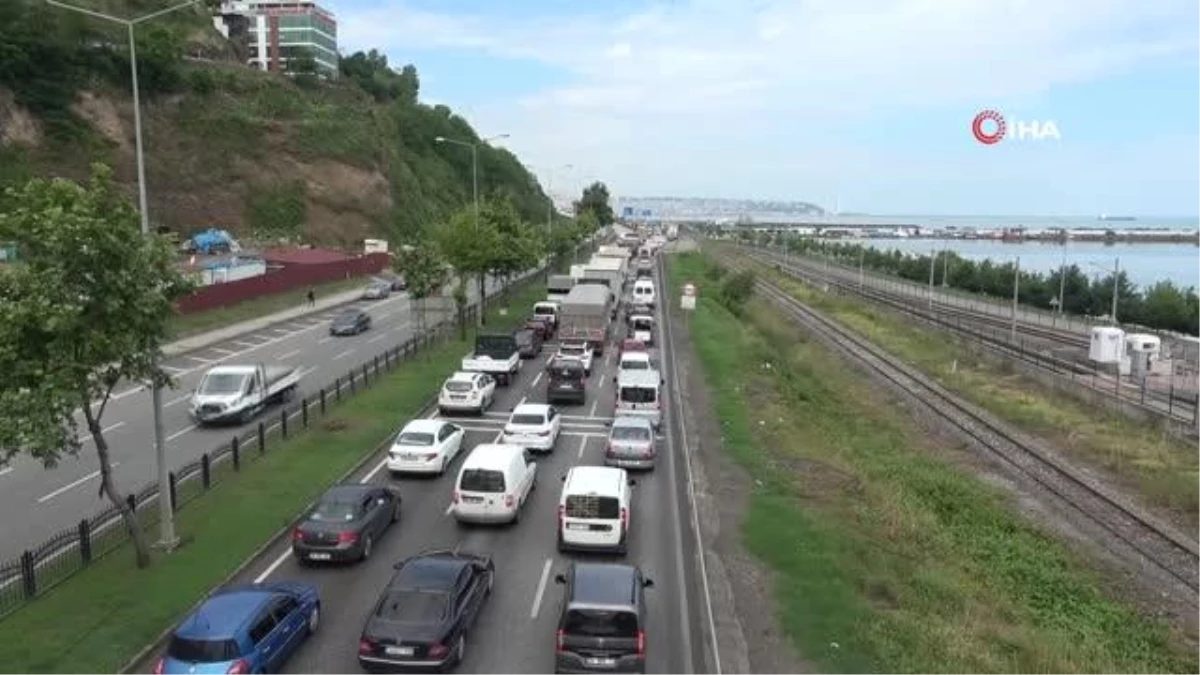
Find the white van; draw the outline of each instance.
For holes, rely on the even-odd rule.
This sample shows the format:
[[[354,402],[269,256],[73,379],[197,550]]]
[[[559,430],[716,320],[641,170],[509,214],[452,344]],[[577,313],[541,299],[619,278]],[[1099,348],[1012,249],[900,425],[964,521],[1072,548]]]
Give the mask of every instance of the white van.
[[[652,307],[655,305],[656,293],[653,281],[643,278],[636,281],[633,288],[633,304],[643,304]]]
[[[636,370],[622,369],[617,376],[615,416],[632,416],[648,418],[656,428],[660,425],[662,416],[661,403],[661,388],[663,380],[658,370]]]
[[[537,463],[522,448],[510,445],[490,444],[479,444],[464,461],[457,477],[451,499],[452,513],[458,522],[491,523],[519,522],[521,509],[536,485]]]
[[[558,551],[582,550],[589,551],[611,551],[619,555],[626,555],[631,521],[632,487],[635,483],[623,468],[591,466],[575,466],[563,479],[564,483],[558,507]]]

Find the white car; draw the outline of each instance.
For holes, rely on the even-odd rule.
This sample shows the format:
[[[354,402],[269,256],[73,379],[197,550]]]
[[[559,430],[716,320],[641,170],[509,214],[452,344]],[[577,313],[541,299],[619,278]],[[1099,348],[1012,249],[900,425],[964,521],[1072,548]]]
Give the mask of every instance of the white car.
[[[433,419],[418,419],[408,423],[396,437],[390,449],[386,466],[390,473],[420,473],[441,475],[462,449],[465,430],[457,425],[443,420]]]
[[[497,383],[493,377],[485,373],[459,371],[445,381],[438,397],[438,404],[440,413],[472,411],[482,415],[494,400]]]
[[[590,376],[593,362],[593,350],[589,348],[586,342],[567,342],[561,344],[555,358],[568,358],[582,361],[585,371],[585,375]]]
[[[500,443],[543,452],[551,452],[554,448],[561,429],[561,415],[555,407],[545,404],[535,404],[527,403],[515,407],[501,435]]]

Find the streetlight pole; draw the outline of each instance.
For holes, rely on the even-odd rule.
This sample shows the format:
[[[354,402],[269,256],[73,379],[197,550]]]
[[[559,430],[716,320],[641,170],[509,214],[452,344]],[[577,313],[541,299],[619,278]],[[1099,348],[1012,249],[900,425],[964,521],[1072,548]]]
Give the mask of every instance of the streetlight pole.
[[[149,236],[148,202],[145,175],[144,148],[140,109],[140,91],[138,75],[135,29],[137,25],[158,17],[196,4],[200,0],[187,0],[172,6],[131,19],[118,17],[54,0],[46,0],[47,4],[121,25],[126,28],[130,53],[131,79],[133,98],[136,167],[139,197],[140,226],[143,236]],[[170,475],[165,454],[165,434],[162,416],[163,408],[161,387],[152,383],[151,390],[154,441],[158,479],[158,502],[160,513],[160,537],[159,546],[165,550],[174,549],[178,544],[174,521],[174,505],[171,500]],[[151,368],[157,368],[159,354],[151,355]]]
[[[478,143],[439,136],[433,140],[437,143],[449,143],[467,147],[471,150],[472,164],[472,179],[473,207],[476,231],[478,231],[480,223],[480,210],[478,180],[478,146],[499,139],[508,138],[510,134],[501,134],[480,140]],[[485,297],[480,297],[480,309],[477,315],[477,326],[483,327],[485,304]],[[486,295],[486,282],[483,291]]]
[[[1016,259],[1014,271],[1014,281],[1010,333],[1010,342],[1016,343],[1017,320],[1019,299],[1020,258],[1019,255]]]
[[[1111,307],[1111,322],[1114,326],[1118,325],[1117,313],[1119,290],[1119,256],[1114,261],[1114,265],[1112,274],[1113,284]],[[1106,270],[1098,264],[1089,261],[1088,264],[1100,270]],[[1094,278],[1098,278],[1097,274]]]

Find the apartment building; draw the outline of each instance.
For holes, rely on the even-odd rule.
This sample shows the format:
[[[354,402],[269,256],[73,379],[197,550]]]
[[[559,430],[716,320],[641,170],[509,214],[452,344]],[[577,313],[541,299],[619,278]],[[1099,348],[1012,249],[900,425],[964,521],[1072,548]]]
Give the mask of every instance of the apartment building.
[[[218,14],[214,18],[214,25],[227,38],[244,41],[248,49],[248,64],[269,71],[287,71],[288,60],[306,52],[313,57],[321,74],[332,78],[338,75],[337,24],[332,13],[313,2],[293,0],[227,0],[221,4]]]

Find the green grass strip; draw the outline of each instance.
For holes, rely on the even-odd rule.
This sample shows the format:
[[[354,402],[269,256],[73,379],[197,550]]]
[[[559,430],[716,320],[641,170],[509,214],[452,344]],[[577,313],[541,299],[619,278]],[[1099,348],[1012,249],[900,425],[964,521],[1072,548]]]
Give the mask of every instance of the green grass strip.
[[[873,386],[759,300],[750,301],[736,318],[715,300],[719,283],[709,274],[710,263],[700,255],[673,256],[670,266],[671,298],[687,278],[708,289],[689,321],[690,338],[713,395],[724,450],[750,473],[754,485],[743,525],[743,542],[774,574],[776,609],[781,626],[801,655],[825,672],[1197,672],[1197,657],[1172,642],[1169,628],[1143,617],[1105,592],[1102,580],[1066,547],[1013,511],[1011,497],[955,466],[972,460],[957,445],[925,437],[903,410],[872,390]]]
[[[115,672],[182,615],[199,599],[231,573],[275,532],[290,523],[326,486],[344,474],[391,433],[425,406],[473,343],[473,334],[468,333],[468,341],[450,340],[421,353],[332,410],[324,419],[314,418],[311,431],[268,446],[268,452],[181,509],[177,515],[177,531],[190,543],[168,556],[156,555],[152,568],[136,571],[130,547],[123,546],[0,623],[0,669],[9,672]],[[541,276],[514,290],[509,301],[492,300],[487,330],[509,327],[524,317],[532,303],[545,297]],[[498,312],[503,307],[510,308],[504,317]]]

